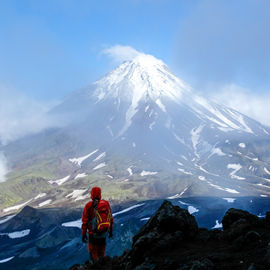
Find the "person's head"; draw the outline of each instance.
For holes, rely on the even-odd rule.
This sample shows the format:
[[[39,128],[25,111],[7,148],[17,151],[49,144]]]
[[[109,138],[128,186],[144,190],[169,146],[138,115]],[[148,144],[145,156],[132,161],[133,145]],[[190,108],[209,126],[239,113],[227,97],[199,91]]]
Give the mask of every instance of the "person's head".
[[[91,191],[91,199],[94,200],[100,200],[101,198],[101,188],[99,187],[93,187]]]

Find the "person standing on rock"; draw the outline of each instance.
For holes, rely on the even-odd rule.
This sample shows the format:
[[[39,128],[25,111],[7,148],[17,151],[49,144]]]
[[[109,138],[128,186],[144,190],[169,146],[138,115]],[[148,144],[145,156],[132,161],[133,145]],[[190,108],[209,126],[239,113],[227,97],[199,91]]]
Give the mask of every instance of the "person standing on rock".
[[[88,240],[88,250],[90,255],[90,259],[94,262],[100,258],[105,257],[106,241],[106,237],[113,238],[113,218],[111,208],[109,202],[105,200],[101,200],[101,191],[100,187],[93,187],[91,191],[91,197],[92,201],[88,202],[85,206],[82,216],[82,242],[86,244]],[[88,232],[88,238],[87,235],[87,230]]]

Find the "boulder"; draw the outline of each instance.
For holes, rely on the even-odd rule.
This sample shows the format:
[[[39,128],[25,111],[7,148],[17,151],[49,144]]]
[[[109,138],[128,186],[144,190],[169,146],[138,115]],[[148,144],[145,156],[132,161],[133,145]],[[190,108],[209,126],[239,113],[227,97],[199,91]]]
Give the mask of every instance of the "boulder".
[[[237,228],[244,229],[254,226],[257,226],[260,222],[259,223],[259,219],[257,216],[253,215],[246,211],[232,208],[230,208],[226,213],[223,219],[222,220],[223,229],[224,231]]]

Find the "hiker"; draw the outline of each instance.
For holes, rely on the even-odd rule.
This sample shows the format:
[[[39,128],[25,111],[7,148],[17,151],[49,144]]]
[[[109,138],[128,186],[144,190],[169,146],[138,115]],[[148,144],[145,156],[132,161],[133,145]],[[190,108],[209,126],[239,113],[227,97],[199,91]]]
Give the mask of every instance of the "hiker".
[[[105,256],[106,242],[106,238],[107,234],[111,239],[113,236],[113,218],[111,208],[109,202],[105,200],[101,200],[101,189],[98,187],[93,187],[91,191],[91,197],[92,201],[88,202],[85,206],[82,216],[82,242],[86,243],[88,239],[88,250],[90,255],[90,259],[94,262],[100,258]],[[87,230],[88,232],[88,238],[87,235]]]

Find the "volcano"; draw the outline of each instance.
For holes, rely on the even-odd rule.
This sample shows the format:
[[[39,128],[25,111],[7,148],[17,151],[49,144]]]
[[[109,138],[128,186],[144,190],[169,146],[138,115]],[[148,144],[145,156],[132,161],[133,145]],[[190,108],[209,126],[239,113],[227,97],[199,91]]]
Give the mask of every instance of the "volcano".
[[[173,198],[195,196],[244,196],[248,195],[266,197],[270,195],[270,129],[258,122],[232,109],[215,103],[200,96],[187,84],[172,74],[163,62],[150,55],[140,54],[131,61],[125,62],[105,76],[88,87],[74,92],[49,112],[64,126],[47,130],[21,139],[1,148],[7,158],[11,168],[7,182],[1,184],[6,195],[1,195],[1,207],[4,211],[11,201],[21,203],[28,201],[34,206],[77,204],[88,198],[89,187],[100,184],[107,199],[118,201],[158,198]]]

